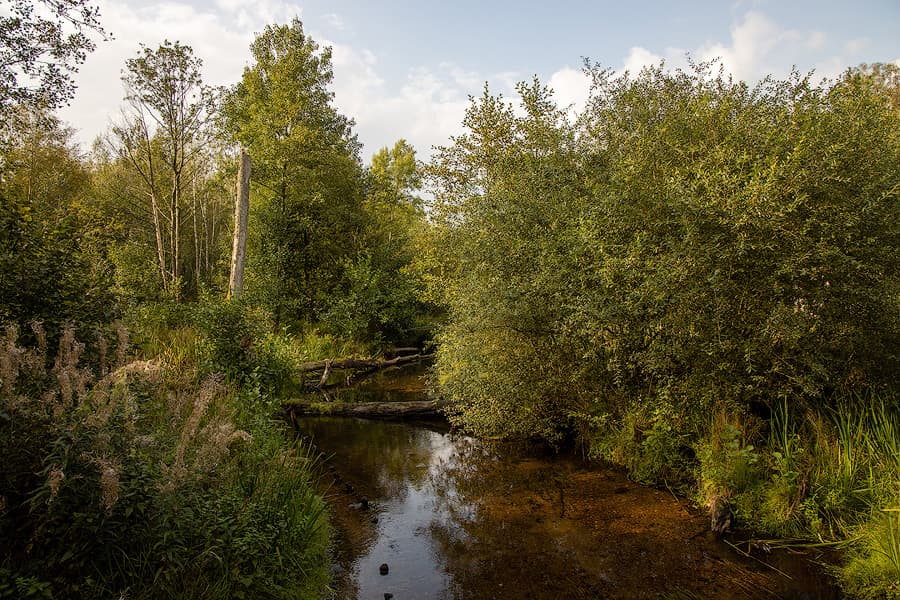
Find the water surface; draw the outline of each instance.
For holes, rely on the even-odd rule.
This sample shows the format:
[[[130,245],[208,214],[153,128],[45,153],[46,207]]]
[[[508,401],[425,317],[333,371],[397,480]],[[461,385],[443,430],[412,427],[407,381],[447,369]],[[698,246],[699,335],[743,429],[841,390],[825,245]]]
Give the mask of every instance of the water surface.
[[[707,519],[667,492],[635,485],[614,469],[604,470],[571,456],[557,456],[541,448],[481,441],[451,432],[445,424],[384,422],[335,417],[314,417],[299,419],[300,434],[313,439],[318,449],[326,455],[328,494],[338,532],[334,598],[382,599],[390,592],[395,600],[443,598],[838,598],[828,578],[809,565],[810,555],[766,554],[744,557],[709,533]],[[380,575],[380,565],[388,564],[388,574]]]

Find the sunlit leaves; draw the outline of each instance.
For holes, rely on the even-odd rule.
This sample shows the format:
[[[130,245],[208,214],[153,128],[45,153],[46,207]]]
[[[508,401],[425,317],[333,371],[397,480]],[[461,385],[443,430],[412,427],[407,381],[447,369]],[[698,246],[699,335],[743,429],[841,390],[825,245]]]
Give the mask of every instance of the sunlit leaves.
[[[591,100],[576,124],[567,122],[539,83],[520,86],[521,109],[487,93],[473,101],[465,119],[466,133],[440,151],[429,172],[434,190],[435,244],[444,276],[437,286],[452,311],[438,367],[442,386],[455,401],[460,421],[478,430],[553,435],[572,413],[618,411],[614,398],[661,398],[700,419],[711,402],[761,405],[783,395],[823,402],[835,388],[888,384],[898,365],[898,207],[900,144],[897,113],[871,78],[857,74],[820,86],[797,73],[782,81],[766,80],[752,88],[700,63],[687,72],[650,68],[631,78],[589,66],[594,84]]]

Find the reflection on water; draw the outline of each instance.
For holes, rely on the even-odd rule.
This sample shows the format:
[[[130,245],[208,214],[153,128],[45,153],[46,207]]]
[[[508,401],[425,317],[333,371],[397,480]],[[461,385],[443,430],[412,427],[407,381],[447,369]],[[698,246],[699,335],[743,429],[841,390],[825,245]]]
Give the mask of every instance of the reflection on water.
[[[318,417],[300,420],[300,432],[313,438],[318,449],[331,454],[329,464],[338,475],[334,486],[336,503],[366,498],[372,502],[368,511],[356,508],[358,520],[377,519],[374,535],[349,566],[360,598],[383,598],[385,592],[393,593],[395,598],[447,598],[451,580],[429,531],[434,527],[453,526],[448,513],[441,505],[445,496],[436,496],[432,478],[439,466],[453,451],[452,437],[435,428],[415,427],[394,423],[375,423],[357,419]],[[386,562],[389,567],[388,575],[381,575],[379,567]]]
[[[590,466],[572,457],[554,456],[528,445],[490,443],[451,433],[445,423],[413,424],[317,416],[298,421],[300,435],[311,437],[327,459],[330,487],[327,493],[340,535],[337,558],[345,570],[335,580],[335,598],[381,599],[392,593],[394,600],[444,598],[476,599],[511,598],[835,598],[839,596],[829,580],[809,564],[808,557],[783,553],[746,558],[708,533],[708,520],[665,492],[632,484],[619,473]],[[420,400],[425,394],[424,370],[422,366],[399,373],[381,374],[352,389],[340,390],[339,399],[346,401]],[[387,575],[380,574],[380,565],[388,564]]]
[[[346,588],[337,591],[337,598],[382,599],[389,592],[396,600],[442,598],[641,598],[645,597],[700,598],[837,598],[828,581],[795,557],[759,557],[791,575],[786,578],[755,560],[744,558],[706,532],[708,522],[663,491],[633,485],[616,472],[599,470],[570,457],[549,456],[534,448],[484,442],[449,432],[445,425],[396,423],[316,416],[299,421],[301,435],[312,437],[320,451],[330,456],[327,465],[335,480],[329,493],[338,526],[345,533],[341,559],[346,570]],[[364,496],[372,503],[367,511],[358,504]],[[390,567],[387,576],[378,571],[384,562]]]

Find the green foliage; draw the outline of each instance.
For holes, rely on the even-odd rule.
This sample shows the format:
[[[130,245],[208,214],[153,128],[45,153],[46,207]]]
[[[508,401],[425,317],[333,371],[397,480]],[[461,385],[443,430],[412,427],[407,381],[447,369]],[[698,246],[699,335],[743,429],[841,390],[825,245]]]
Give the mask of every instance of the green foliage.
[[[114,305],[109,290],[109,276],[102,261],[95,261],[89,250],[78,208],[88,184],[87,175],[71,143],[71,130],[62,127],[59,121],[39,112],[25,112],[19,121],[16,142],[4,149],[0,157],[3,172],[0,178],[0,322],[14,321],[23,326],[31,320],[44,321],[53,341],[67,321],[89,326],[107,322],[113,318]]]
[[[859,538],[850,552],[850,559],[840,571],[839,576],[844,590],[853,597],[869,599],[893,599],[900,598],[900,517],[900,507],[894,507],[874,516],[870,522],[860,528]]]
[[[208,372],[224,372],[229,376],[240,380],[252,373],[256,363],[255,346],[263,337],[268,326],[264,317],[240,300],[219,301],[209,300],[198,306],[197,323],[202,333],[203,343],[203,353],[206,364],[204,370]]]
[[[150,233],[162,291],[176,300],[182,298],[185,288],[197,292],[203,274],[201,237],[206,238],[210,210],[208,197],[197,190],[206,186],[208,155],[204,152],[212,137],[211,124],[216,101],[216,91],[202,83],[201,72],[202,62],[189,46],[166,40],[156,50],[143,46],[137,57],[127,60],[122,79],[127,91],[126,100],[131,104],[131,111],[123,113],[122,122],[113,127],[114,143],[119,166],[129,171],[139,188],[138,197],[143,205],[142,223],[153,224]],[[192,242],[194,261],[188,263],[185,247]]]
[[[304,33],[300,20],[294,20],[290,25],[268,26],[250,46],[255,63],[245,70],[241,82],[229,91],[223,107],[226,125],[234,140],[249,150],[253,165],[246,290],[251,299],[271,309],[276,323],[298,327],[318,319],[341,280],[344,266],[360,249],[360,230],[364,221],[361,204],[361,168],[358,157],[359,144],[351,131],[352,122],[337,112],[331,104],[333,94],[328,88],[332,79],[331,48],[322,49]]]
[[[27,577],[17,576],[12,572],[4,568],[0,568],[0,599],[5,600],[20,600],[37,599],[52,600],[53,595],[50,583],[41,580],[35,577]]]
[[[373,156],[372,164],[365,177],[366,191],[364,203],[365,225],[363,231],[363,248],[354,259],[345,261],[342,285],[332,294],[322,318],[325,327],[342,336],[362,341],[407,345],[420,343],[429,331],[423,324],[423,317],[434,310],[422,300],[423,286],[421,275],[413,265],[419,244],[418,235],[427,226],[420,199],[414,195],[420,186],[421,172],[416,162],[414,150],[401,138],[392,149],[383,148]]]
[[[421,276],[413,265],[418,247],[417,235],[426,225],[420,199],[414,194],[419,187],[421,174],[415,159],[415,151],[403,140],[399,140],[392,149],[382,148],[372,158],[372,165],[366,174],[365,225],[363,232],[363,248],[354,259],[345,261],[342,285],[335,290],[328,302],[329,307],[322,316],[323,325],[340,336],[363,341],[408,345],[421,343],[430,331],[423,318],[434,309],[421,300],[424,287]]]
[[[823,402],[834,389],[889,385],[898,366],[897,244],[898,240],[897,164],[900,156],[896,111],[866,81],[853,77],[818,87],[796,74],[786,81],[767,80],[752,89],[698,65],[693,73],[650,68],[635,77],[613,78],[595,67],[593,97],[577,125],[567,122],[540,84],[520,87],[522,111],[516,115],[504,99],[487,94],[473,102],[464,122],[468,131],[440,153],[428,172],[437,190],[434,205],[443,297],[450,307],[450,323],[444,332],[439,379],[465,413],[472,414],[482,377],[528,382],[505,393],[504,404],[534,413],[535,404],[567,406],[551,414],[606,412],[620,416],[624,407],[607,406],[608,398],[639,396],[652,403],[665,395],[679,414],[700,414],[717,398],[754,411],[784,396]],[[495,368],[456,369],[452,355],[475,344],[492,354],[519,352],[518,362],[497,360]],[[558,374],[554,388],[564,390],[565,400],[540,396],[541,383]],[[500,375],[501,364],[516,370]]]
[[[690,429],[668,403],[662,403],[652,408],[639,402],[634,402],[620,420],[612,421],[609,417],[590,420],[589,456],[627,466],[630,477],[637,481],[650,485],[662,483],[670,489],[684,490],[689,482],[689,477],[694,465],[694,452],[691,447],[692,439],[684,432]],[[578,420],[587,420],[585,416],[578,416]]]
[[[411,344],[421,340],[428,328],[418,328],[421,317],[428,309],[419,299],[421,284],[417,276],[406,265],[391,269],[386,264],[367,254],[362,254],[354,261],[348,261],[344,274],[344,284],[333,293],[328,309],[322,315],[323,326],[341,337],[375,344],[390,343]]]
[[[456,406],[451,418],[480,434],[538,435],[558,440],[568,425],[563,415],[581,410],[603,383],[595,376],[587,377],[592,367],[571,360],[584,355],[576,337],[561,334],[569,329],[566,319],[573,282],[567,253],[573,242],[572,233],[586,200],[585,172],[578,159],[575,136],[563,113],[553,108],[549,90],[537,84],[519,86],[524,116],[518,117],[504,100],[486,94],[472,105],[464,123],[470,131],[442,150],[427,172],[437,188],[432,213],[435,222],[431,241],[437,248],[438,263],[431,267],[440,274],[434,295],[449,307],[449,323],[439,337],[438,384]]]
[[[304,447],[285,447],[283,431],[269,420],[270,405],[258,401],[253,390],[226,387],[219,376],[209,376],[199,385],[178,380],[173,387],[157,361],[129,362],[99,380],[79,365],[81,345],[68,333],[53,371],[58,383],[36,396],[25,396],[30,371],[47,360],[33,360],[35,352],[18,347],[9,333],[0,353],[4,386],[0,404],[0,444],[5,456],[0,473],[0,533],[0,562],[0,595],[17,597],[254,598],[317,598],[325,585],[328,534],[323,501],[314,492],[315,460]]]
[[[74,96],[75,85],[71,75],[95,47],[91,32],[106,36],[99,22],[99,10],[86,0],[43,1],[39,3],[28,0],[10,0],[0,18],[0,82],[0,114],[8,115],[13,104],[26,104],[51,109],[64,105]],[[8,122],[0,126],[0,134],[8,134],[4,127]]]

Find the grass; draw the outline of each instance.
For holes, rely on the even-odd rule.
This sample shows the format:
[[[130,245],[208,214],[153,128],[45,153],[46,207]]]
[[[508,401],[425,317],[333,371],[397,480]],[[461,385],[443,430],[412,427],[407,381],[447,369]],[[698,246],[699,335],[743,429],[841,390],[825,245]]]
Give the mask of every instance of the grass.
[[[0,347],[0,450],[5,454],[0,473],[0,597],[254,598],[318,598],[327,583],[328,524],[322,499],[313,491],[318,465],[308,448],[289,444],[282,425],[268,411],[271,405],[255,389],[227,382],[221,374],[200,375],[200,340],[195,329],[184,326],[141,336],[157,358],[120,364],[84,364],[83,357],[91,355],[70,331],[63,334],[59,355],[50,369],[38,350],[20,348],[15,328],[7,328]]]
[[[709,507],[726,504],[735,516],[735,527],[772,538],[771,547],[834,547],[843,559],[833,571],[843,590],[852,598],[900,598],[900,407],[894,399],[871,393],[845,396],[825,408],[784,400],[774,404],[768,421],[725,408],[716,411],[706,427],[691,439],[695,452],[692,469],[697,503]],[[626,416],[621,427],[596,427],[592,448],[603,448],[602,457],[629,466],[635,479],[646,481],[654,472],[644,465],[649,456],[660,472],[661,465],[686,465],[683,435],[670,437],[670,443],[656,443],[649,449],[650,433],[669,434],[649,421]],[[651,483],[666,484],[666,478],[658,477]],[[665,423],[678,423],[671,416]]]

